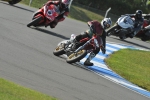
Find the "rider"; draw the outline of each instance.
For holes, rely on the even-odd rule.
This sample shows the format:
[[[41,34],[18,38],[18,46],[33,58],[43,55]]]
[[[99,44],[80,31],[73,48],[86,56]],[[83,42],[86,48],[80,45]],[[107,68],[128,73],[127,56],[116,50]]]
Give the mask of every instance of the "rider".
[[[142,16],[143,13],[142,10],[136,10],[135,14],[124,14],[131,17],[132,17],[132,18],[134,21],[134,27],[135,28],[131,29],[131,34],[129,34],[129,37],[132,38],[141,30],[144,20],[144,18]]]
[[[56,0],[58,1],[54,0],[56,1],[50,0],[46,3],[46,5],[49,4],[49,5],[52,4],[56,5],[58,8],[59,6],[60,14],[58,17],[56,17],[54,21],[50,23],[50,27],[52,28],[56,28],[55,27],[58,23],[58,22],[62,21],[68,16],[69,12],[69,8],[70,0]]]
[[[75,43],[80,41],[81,39],[85,38],[89,37],[87,38],[92,38],[93,35],[97,35],[98,36],[97,39],[99,44],[99,48],[98,46],[93,52],[91,52],[89,56],[84,63],[84,65],[91,66],[93,66],[93,63],[89,62],[97,55],[95,54],[98,54],[100,50],[100,47],[104,55],[106,51],[105,47],[106,45],[106,34],[105,29],[109,28],[111,26],[112,22],[110,18],[104,18],[101,22],[100,24],[99,22],[95,20],[91,21],[88,21],[87,23],[90,28],[84,32],[80,33],[82,34],[77,35],[73,41],[74,43],[75,41]]]

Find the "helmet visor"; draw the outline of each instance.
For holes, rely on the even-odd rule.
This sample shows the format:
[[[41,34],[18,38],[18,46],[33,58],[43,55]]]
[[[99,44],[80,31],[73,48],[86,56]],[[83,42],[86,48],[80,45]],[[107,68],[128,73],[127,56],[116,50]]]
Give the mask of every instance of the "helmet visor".
[[[110,26],[110,24],[106,22],[104,22],[104,26],[105,28],[109,28]]]
[[[140,18],[143,16],[141,14],[137,14],[137,17]]]

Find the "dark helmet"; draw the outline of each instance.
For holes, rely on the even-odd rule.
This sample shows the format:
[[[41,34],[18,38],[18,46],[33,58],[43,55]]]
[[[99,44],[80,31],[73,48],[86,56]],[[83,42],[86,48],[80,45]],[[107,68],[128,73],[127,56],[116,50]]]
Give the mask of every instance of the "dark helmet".
[[[135,15],[137,19],[141,19],[142,18],[142,14],[143,14],[142,10],[137,10],[135,14]]]
[[[69,5],[70,1],[71,0],[62,0],[62,4],[66,6],[67,7]]]
[[[69,4],[70,4],[70,0],[61,0],[60,10],[67,8],[68,8]]]

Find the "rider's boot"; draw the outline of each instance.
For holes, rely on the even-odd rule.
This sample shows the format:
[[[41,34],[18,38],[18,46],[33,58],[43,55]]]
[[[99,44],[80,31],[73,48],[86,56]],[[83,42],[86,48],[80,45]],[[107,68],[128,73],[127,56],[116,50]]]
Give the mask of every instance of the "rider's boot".
[[[102,47],[100,48],[103,54],[107,53],[106,52],[106,50],[104,46],[100,46]]]
[[[136,32],[132,32],[129,37],[132,38],[136,35]]]
[[[130,34],[130,38],[131,38],[135,37],[138,32],[138,30],[133,30],[135,31]]]
[[[93,63],[89,62],[96,56],[92,51],[89,56],[84,63],[84,65],[89,66],[93,66]]]
[[[134,36],[134,34],[132,33],[128,36],[131,38],[135,37]]]

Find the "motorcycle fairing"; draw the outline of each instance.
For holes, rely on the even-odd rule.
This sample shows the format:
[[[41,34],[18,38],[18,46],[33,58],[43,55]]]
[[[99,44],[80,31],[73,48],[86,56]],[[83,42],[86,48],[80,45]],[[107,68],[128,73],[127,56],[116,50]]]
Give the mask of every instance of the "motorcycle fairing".
[[[46,4],[44,7],[44,14],[46,17],[47,18],[51,21],[53,21],[58,15],[59,17],[60,12],[58,7],[54,5],[50,4],[52,5],[47,6]]]
[[[133,24],[134,26],[134,22],[130,16],[124,16],[120,17],[117,21],[118,25],[123,28],[130,28],[128,27],[132,28],[134,27]]]
[[[48,6],[48,5],[43,6],[42,8],[38,10],[33,14],[33,18],[31,19],[34,19],[40,16],[42,16],[43,20],[39,23],[38,22],[38,26],[43,26],[45,22],[45,26],[49,25],[49,23],[53,21],[55,18],[55,17],[59,16],[60,12],[57,6],[56,6],[52,4]],[[46,20],[47,19],[49,20]]]

